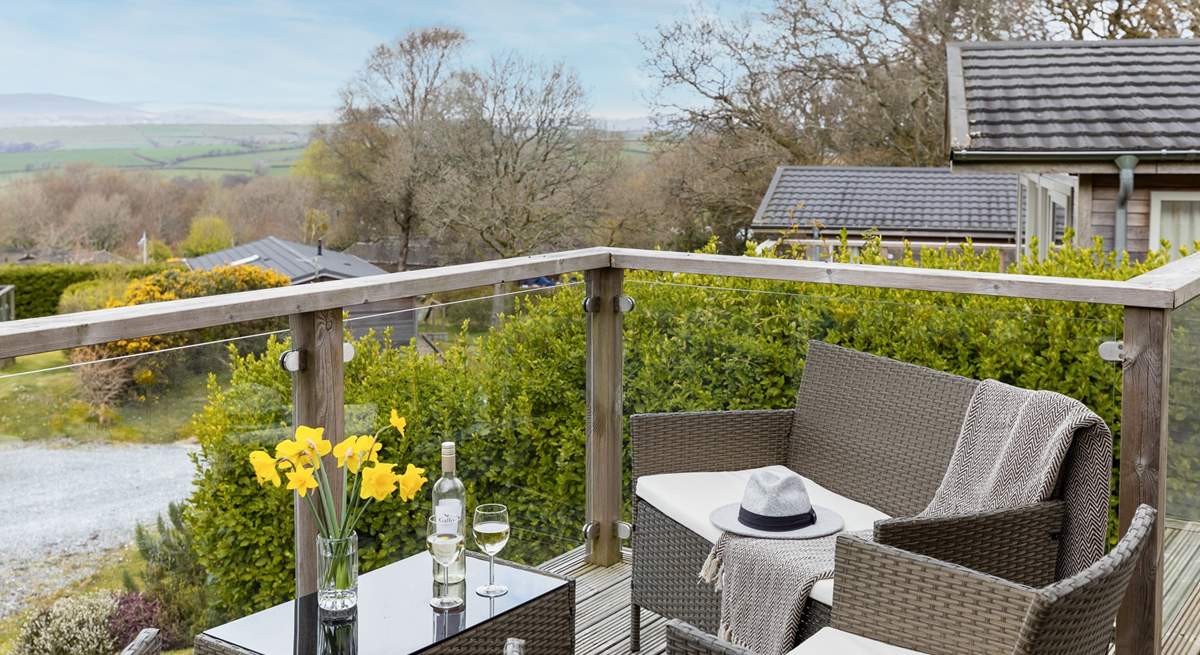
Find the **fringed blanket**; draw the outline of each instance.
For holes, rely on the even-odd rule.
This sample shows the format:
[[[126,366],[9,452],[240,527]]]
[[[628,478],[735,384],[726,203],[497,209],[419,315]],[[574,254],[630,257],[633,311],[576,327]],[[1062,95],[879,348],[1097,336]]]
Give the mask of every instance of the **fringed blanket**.
[[[1111,435],[1102,419],[1075,400],[1054,392],[1024,390],[989,379],[980,383],[970,403],[947,472],[932,502],[919,516],[936,517],[1017,508],[1053,497],[1066,456],[1073,443],[1078,443],[1080,460],[1090,470],[1111,463]],[[808,540],[777,540],[752,538],[723,533],[701,570],[701,579],[714,585],[721,593],[720,637],[764,655],[783,654],[795,645],[805,604],[815,582],[833,576],[836,535]],[[1105,478],[1063,490],[1069,516],[1064,535],[1067,569],[1082,570],[1104,553],[1104,530],[1095,528],[1106,521],[1108,482]],[[870,532],[857,534],[870,539]]]

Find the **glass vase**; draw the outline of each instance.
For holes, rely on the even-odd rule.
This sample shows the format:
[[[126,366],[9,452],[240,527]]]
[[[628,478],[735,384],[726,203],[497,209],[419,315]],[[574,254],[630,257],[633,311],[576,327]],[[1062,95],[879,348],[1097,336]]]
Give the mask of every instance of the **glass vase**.
[[[349,610],[355,607],[357,603],[358,559],[357,533],[352,533],[345,539],[329,539],[319,535],[316,539],[317,561],[317,595],[318,607],[322,610],[337,612]]]

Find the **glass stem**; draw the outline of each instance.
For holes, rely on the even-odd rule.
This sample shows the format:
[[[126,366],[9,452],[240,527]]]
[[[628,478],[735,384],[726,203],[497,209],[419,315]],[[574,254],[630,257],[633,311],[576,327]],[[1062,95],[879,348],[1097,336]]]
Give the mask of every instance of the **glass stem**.
[[[489,554],[489,586],[494,586],[494,554]]]
[[[444,595],[447,599],[450,597],[449,590],[449,565],[443,566],[444,574]]]

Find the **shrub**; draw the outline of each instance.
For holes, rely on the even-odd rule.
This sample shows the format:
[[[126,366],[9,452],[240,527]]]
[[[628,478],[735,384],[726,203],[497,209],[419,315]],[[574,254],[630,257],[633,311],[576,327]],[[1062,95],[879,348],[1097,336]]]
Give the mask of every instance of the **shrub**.
[[[168,266],[163,264],[136,265],[130,266],[114,264],[41,264],[29,265],[8,264],[0,266],[0,285],[14,285],[16,289],[17,319],[54,315],[58,311],[60,299],[64,290],[73,284],[99,278],[112,278],[131,279],[164,270]]]
[[[113,360],[114,357],[156,352],[170,347],[234,337],[245,333],[269,330],[281,324],[280,320],[265,320],[112,342],[73,350],[71,356],[75,363],[105,361],[79,367],[80,380],[94,415],[101,418],[134,383],[144,392],[170,384],[173,370],[180,366],[202,371],[220,363],[211,351],[204,349],[167,352],[148,357]],[[129,282],[119,300],[109,301],[108,307],[123,306],[284,286],[290,283],[286,277],[270,270],[247,266],[217,267],[209,271],[172,268]]]
[[[179,245],[182,254],[187,257],[194,257],[225,249],[234,246],[233,233],[225,220],[217,216],[209,216],[195,217],[191,223],[187,237]]]
[[[147,253],[151,261],[160,262],[164,262],[174,257],[174,253],[168,244],[161,240],[157,239],[151,239],[147,245]]]
[[[207,614],[206,573],[197,560],[193,531],[184,518],[187,505],[171,503],[168,508],[167,517],[159,516],[153,531],[141,525],[137,526],[135,542],[139,552],[146,563],[142,595],[155,604],[158,612],[156,627],[160,628],[165,645],[183,647],[191,643],[193,637],[206,627],[220,623],[219,618]],[[126,578],[126,587],[137,590],[131,578]]]
[[[626,287],[638,307],[625,317],[625,416],[641,412],[792,407],[809,339],[817,339],[977,378],[993,378],[1024,387],[1060,391],[1088,404],[1119,432],[1120,371],[1096,356],[1098,342],[1121,335],[1121,307],[648,272],[629,272]],[[437,354],[423,354],[411,347],[391,349],[368,337],[355,342],[356,355],[346,368],[347,431],[362,431],[351,418],[361,414],[377,426],[393,406],[409,419],[410,452],[396,452],[397,442],[384,439],[388,456],[436,468],[438,441],[458,441],[460,475],[467,484],[469,502],[503,501],[510,506],[514,533],[504,556],[535,563],[577,545],[584,504],[585,446],[585,322],[579,309],[582,292],[579,286],[520,299],[513,314],[480,338],[458,338]],[[275,362],[288,343],[272,339],[264,354],[232,354],[232,377],[226,385],[210,378],[208,403],[192,424],[201,445],[190,521],[202,563],[211,576],[212,601],[223,611],[241,614],[287,599],[293,584],[291,501],[286,495],[261,493],[245,461],[250,450],[269,447],[290,429],[290,380]],[[359,523],[361,561],[367,570],[420,549],[426,503],[399,507],[383,503],[373,506]],[[1085,248],[1066,246],[1045,262],[1023,261],[1023,273],[1125,280],[1165,261],[1159,254],[1140,264],[1117,258],[1094,244]],[[999,271],[1002,263],[995,253],[977,254],[970,247],[922,252],[923,265],[954,270]],[[856,257],[870,263],[885,263],[876,245],[868,244]],[[850,260],[850,249],[843,247],[837,257]],[[911,252],[898,265],[915,265]]]
[[[126,592],[117,597],[115,607],[108,620],[108,628],[113,642],[118,648],[122,648],[134,640],[143,629],[160,627],[160,605],[157,601],[137,592]]]
[[[109,621],[117,606],[117,596],[108,590],[78,596],[60,599],[47,608],[36,613],[22,628],[13,655],[111,655],[117,648],[109,627]]]
[[[105,308],[121,300],[129,281],[120,277],[106,276],[72,284],[64,289],[60,297],[58,305],[58,314],[64,314]]]

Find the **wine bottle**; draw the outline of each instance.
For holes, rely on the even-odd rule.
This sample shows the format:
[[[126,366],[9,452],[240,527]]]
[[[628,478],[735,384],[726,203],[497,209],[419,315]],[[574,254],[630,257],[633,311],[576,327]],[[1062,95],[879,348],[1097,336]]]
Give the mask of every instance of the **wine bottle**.
[[[432,495],[434,515],[439,522],[453,522],[461,524],[466,506],[466,488],[456,474],[456,452],[454,442],[446,441],[441,445],[442,474],[433,486]],[[449,567],[449,581],[451,584],[465,580],[465,557],[460,557]],[[433,566],[434,580],[444,580],[442,566],[435,560]]]

